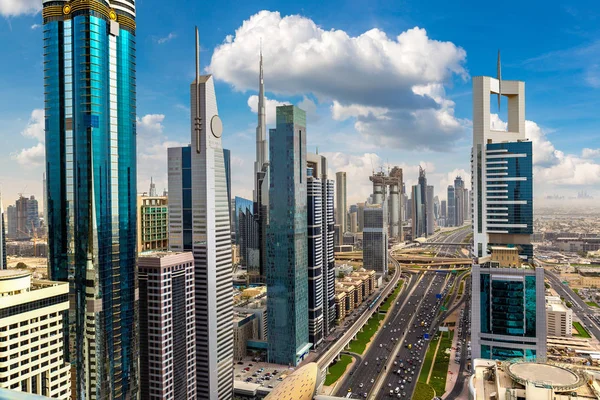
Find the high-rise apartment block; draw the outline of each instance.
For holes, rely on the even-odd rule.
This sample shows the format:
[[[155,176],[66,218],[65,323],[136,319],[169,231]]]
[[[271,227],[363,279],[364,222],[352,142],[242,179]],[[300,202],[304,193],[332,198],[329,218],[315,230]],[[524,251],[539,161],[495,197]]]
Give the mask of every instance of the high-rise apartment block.
[[[426,231],[428,236],[433,235],[435,227],[435,221],[436,219],[434,213],[434,187],[429,184],[426,188],[426,224],[427,222]]]
[[[306,154],[306,115],[304,111],[294,106],[277,106],[276,129],[270,129],[270,199],[267,251],[267,269],[266,273],[268,295],[267,299],[268,325],[268,356],[269,362],[295,366],[307,355],[311,347],[309,340],[308,281],[307,193]]]
[[[464,180],[459,176],[457,176],[454,181],[455,207],[455,217],[454,226],[460,227],[464,224],[465,216],[465,207],[467,203],[467,199],[465,196]]]
[[[6,241],[7,232],[6,229],[6,220],[3,206],[1,192],[0,195],[0,270],[7,269]]]
[[[224,156],[221,141],[223,127],[218,112],[213,75],[200,75],[198,30],[196,28],[196,79],[191,85],[191,146],[181,148],[170,148],[168,152],[170,249],[174,251],[193,251],[195,264],[196,348],[197,398],[215,400],[231,399],[233,395],[233,336],[231,328],[233,315],[231,294],[232,284],[231,229]]]
[[[138,253],[146,251],[164,251],[168,250],[168,197],[160,196],[155,196],[137,195],[137,208],[138,212],[137,225],[137,249]]]
[[[64,400],[71,399],[71,367],[65,358],[64,338],[68,328],[66,319],[69,307],[69,283],[43,280],[33,280],[30,273],[17,270],[1,270],[0,275],[0,356],[0,388],[10,389]]]
[[[192,253],[158,252],[145,252],[138,257],[139,275],[139,309],[140,323],[139,327],[140,363],[140,390],[142,399],[174,399],[192,400],[197,398],[196,391],[195,305],[194,292],[194,258]]]
[[[8,205],[6,212],[6,221],[7,225],[6,230],[7,238],[17,238],[17,228],[16,230],[17,222],[17,214],[15,205]]]
[[[447,189],[447,221],[446,226],[451,227],[455,226],[456,220],[456,202],[455,189],[453,185],[449,185]]]
[[[544,270],[531,264],[533,253],[530,237],[533,229],[532,186],[532,144],[525,136],[525,112],[524,81],[503,81],[488,77],[474,77],[473,82],[473,132],[472,167],[474,250],[477,260],[472,272],[472,326],[473,358],[503,359],[520,357],[545,359],[546,353],[546,309],[544,295]],[[490,118],[490,93],[508,97],[508,131],[496,131],[491,129]]]
[[[327,161],[325,157],[315,154],[307,153],[307,189],[308,259],[309,311],[309,340],[316,348],[333,328],[335,320],[335,300],[334,241],[334,181],[329,179],[327,175]]]
[[[259,236],[259,223],[254,214],[254,206],[253,201],[236,196],[234,202],[234,216],[233,216],[235,228],[235,244],[239,246],[240,250],[240,260],[241,264],[246,266],[249,274],[253,276],[260,276]]]
[[[381,204],[367,205],[364,210],[363,250],[363,264],[365,269],[375,270],[378,275],[387,275],[388,267],[388,237],[387,214],[386,210],[387,204]]]
[[[65,356],[73,366],[74,391],[77,398],[89,400],[110,398],[117,399],[135,398],[139,395],[138,384],[137,314],[136,213],[136,17],[134,0],[93,0],[83,1],[43,0],[43,27],[46,159],[49,275],[52,280],[69,282],[71,308],[68,315],[68,333],[65,337]]]
[[[336,173],[336,215],[336,219],[335,223],[340,226],[338,241],[338,243],[343,244],[343,236],[347,231],[347,219],[348,221],[347,213],[348,209],[347,204],[347,187],[346,172],[341,171]]]

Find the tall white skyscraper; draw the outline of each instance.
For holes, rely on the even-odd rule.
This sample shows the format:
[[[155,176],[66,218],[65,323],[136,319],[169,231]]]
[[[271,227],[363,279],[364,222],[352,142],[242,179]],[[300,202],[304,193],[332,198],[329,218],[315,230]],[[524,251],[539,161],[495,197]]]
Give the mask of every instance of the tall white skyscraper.
[[[471,324],[472,358],[503,359],[523,358],[544,360],[546,356],[546,311],[544,293],[544,269],[532,265],[533,251],[530,238],[533,230],[532,142],[527,139],[525,133],[525,84],[521,81],[509,81],[480,76],[473,78],[473,142],[472,155],[473,223],[474,250],[476,262],[472,269],[472,317]],[[508,97],[508,131],[492,130],[490,122],[490,94]],[[464,196],[464,189],[455,183],[456,198]],[[464,206],[462,202],[456,202],[456,215],[463,214]]]
[[[347,191],[346,172],[336,172],[336,224],[340,226],[339,233],[338,243],[343,245],[343,236],[347,229]]]
[[[198,32],[196,28],[196,79],[191,85],[191,147],[169,148],[169,199],[170,249],[176,251],[193,251],[195,263],[196,343],[197,396],[201,399],[221,400],[233,398],[233,338],[232,323],[233,313],[231,292],[232,288],[232,278],[230,224],[225,170],[221,137],[223,127],[218,113],[214,83],[212,75],[200,75]]]
[[[256,130],[256,159],[254,165],[254,189],[253,196],[254,208],[253,213],[257,222],[258,252],[259,256],[258,265],[258,269],[253,265],[249,265],[248,272],[254,276],[259,276],[261,281],[264,281],[266,264],[266,231],[269,219],[269,187],[270,183],[269,172],[268,151],[266,135],[266,115],[264,85],[263,63],[262,48],[261,49],[260,55],[259,78],[258,115],[258,122]]]

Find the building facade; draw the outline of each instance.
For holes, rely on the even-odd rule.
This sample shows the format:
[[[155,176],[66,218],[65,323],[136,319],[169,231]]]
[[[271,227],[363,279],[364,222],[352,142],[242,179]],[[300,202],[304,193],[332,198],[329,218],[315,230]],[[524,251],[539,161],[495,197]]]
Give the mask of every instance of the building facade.
[[[66,282],[32,280],[30,272],[3,270],[0,274],[0,339],[2,346],[0,353],[0,388],[35,394],[63,400],[71,399],[71,367],[65,358],[64,336],[67,329],[67,319],[69,304],[69,288]],[[27,345],[22,344],[22,340],[29,340]]]
[[[6,241],[7,234],[6,225],[6,220],[3,206],[1,192],[0,195],[0,270],[7,269],[8,265],[7,264]]]
[[[194,259],[192,253],[156,252],[147,252],[140,255],[138,262],[139,269],[140,327],[139,341],[140,345],[140,388],[141,398],[150,400],[169,399],[196,400],[195,317],[194,278]]]
[[[573,322],[572,313],[573,313],[572,309],[565,306],[559,297],[546,296],[546,301],[547,336],[566,337],[572,337]]]
[[[232,326],[234,341],[234,361],[240,361],[246,356],[247,350],[247,344],[248,340],[257,339],[258,337],[258,321],[255,313],[235,313]]]
[[[346,172],[341,171],[336,173],[336,216],[335,221],[337,225],[340,225],[340,231],[338,240],[341,245],[342,241],[342,237],[345,232],[347,232],[347,209],[347,187]]]
[[[246,266],[249,274],[257,276],[260,275],[259,223],[256,218],[253,212],[254,208],[254,204],[252,200],[245,199],[236,196],[234,202],[234,208],[235,242],[240,248],[240,263]]]
[[[334,327],[335,319],[335,308],[334,233],[334,181],[327,178],[327,159],[319,154],[307,153],[307,185],[308,239],[309,310],[309,338],[314,347],[318,346]]]
[[[371,269],[382,275],[387,275],[388,267],[388,233],[386,208],[385,203],[382,205],[366,205],[364,212],[363,249],[363,264],[365,269]]]
[[[455,217],[454,226],[461,226],[464,224],[465,216],[465,209],[466,201],[464,191],[464,182],[460,176],[457,176],[454,181],[455,208]]]
[[[125,399],[138,397],[137,290],[136,247],[136,174],[136,14],[134,0],[75,1],[43,0],[43,12],[46,169],[47,185],[47,223],[49,235],[49,275],[52,280],[69,282],[72,307],[68,316],[69,327],[65,336],[65,357],[73,365],[74,393],[78,399]]]
[[[453,185],[449,185],[447,189],[447,219],[446,226],[451,227],[455,226],[456,216],[456,204],[455,189]]]
[[[531,260],[533,253],[531,238],[533,231],[532,142],[526,139],[525,126],[525,84],[521,81],[498,80],[490,77],[474,77],[473,82],[473,119],[472,180],[474,243],[474,252],[476,256],[483,257],[490,253],[491,246],[512,244],[519,248],[520,255],[525,259]],[[508,116],[507,131],[498,131],[491,129],[490,118],[490,93],[508,97]]]
[[[434,186],[428,185],[426,189],[426,221],[427,225],[426,228],[427,236],[433,235],[435,228],[435,219],[436,221],[434,210]]]
[[[296,366],[307,355],[310,348],[308,326],[308,265],[306,143],[306,115],[304,111],[294,106],[277,106],[276,129],[270,129],[270,176],[271,180],[267,250],[267,276],[268,348],[269,362]]]
[[[231,231],[226,177],[221,138],[223,126],[218,113],[213,75],[200,75],[198,31],[196,29],[196,79],[191,85],[191,146],[181,148],[168,149],[169,197],[169,246],[172,251],[193,251],[195,267],[196,343],[197,397],[201,399],[220,400],[233,398],[233,336],[231,328],[233,314],[231,296],[232,282]]]
[[[426,210],[424,201],[422,197],[423,195],[423,191],[420,184],[412,186],[412,232],[413,240],[426,235]]]
[[[138,253],[145,251],[164,251],[168,250],[168,197],[158,196],[146,196],[142,195],[137,197],[138,222],[137,231],[137,249]]]
[[[544,276],[544,269],[524,265],[518,268],[491,267],[475,264],[472,269],[472,315],[471,326],[472,358],[502,359],[523,358],[530,359],[539,358],[544,361],[546,355],[546,314]]]

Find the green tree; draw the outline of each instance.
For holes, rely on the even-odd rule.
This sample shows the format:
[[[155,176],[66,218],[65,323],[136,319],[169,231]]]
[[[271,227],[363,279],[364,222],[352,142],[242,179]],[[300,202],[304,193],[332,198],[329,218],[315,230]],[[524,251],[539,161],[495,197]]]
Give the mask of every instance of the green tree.
[[[28,267],[28,265],[23,262],[19,262],[16,266],[16,268],[21,269],[27,269]]]

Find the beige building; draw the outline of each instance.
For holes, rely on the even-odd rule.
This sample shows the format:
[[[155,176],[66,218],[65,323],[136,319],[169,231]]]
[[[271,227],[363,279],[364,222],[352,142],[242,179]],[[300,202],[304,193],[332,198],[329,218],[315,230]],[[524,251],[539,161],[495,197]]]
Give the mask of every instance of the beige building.
[[[233,350],[233,357],[234,361],[240,361],[246,356],[247,344],[247,340],[258,339],[258,322],[255,314],[251,313],[243,314],[245,313],[235,313],[233,320],[233,337],[234,341]]]
[[[160,196],[142,196],[137,196],[137,208],[138,212],[137,225],[137,243],[138,253],[145,251],[168,251],[168,197]]]
[[[519,251],[517,247],[492,246],[491,261],[497,263],[499,267],[521,267],[521,260],[519,257]]]
[[[31,273],[15,270],[0,270],[0,387],[17,391],[32,393],[58,399],[71,399],[71,378],[70,365],[64,362],[64,351],[63,333],[65,328],[64,313],[69,310],[68,283],[43,280],[32,280]]]
[[[343,290],[339,290],[336,288],[335,296],[336,316],[336,325],[340,325],[345,318],[348,312],[346,302],[346,292]]]
[[[563,304],[559,297],[551,296],[547,296],[546,301],[547,336],[568,337],[572,337],[572,310]]]

